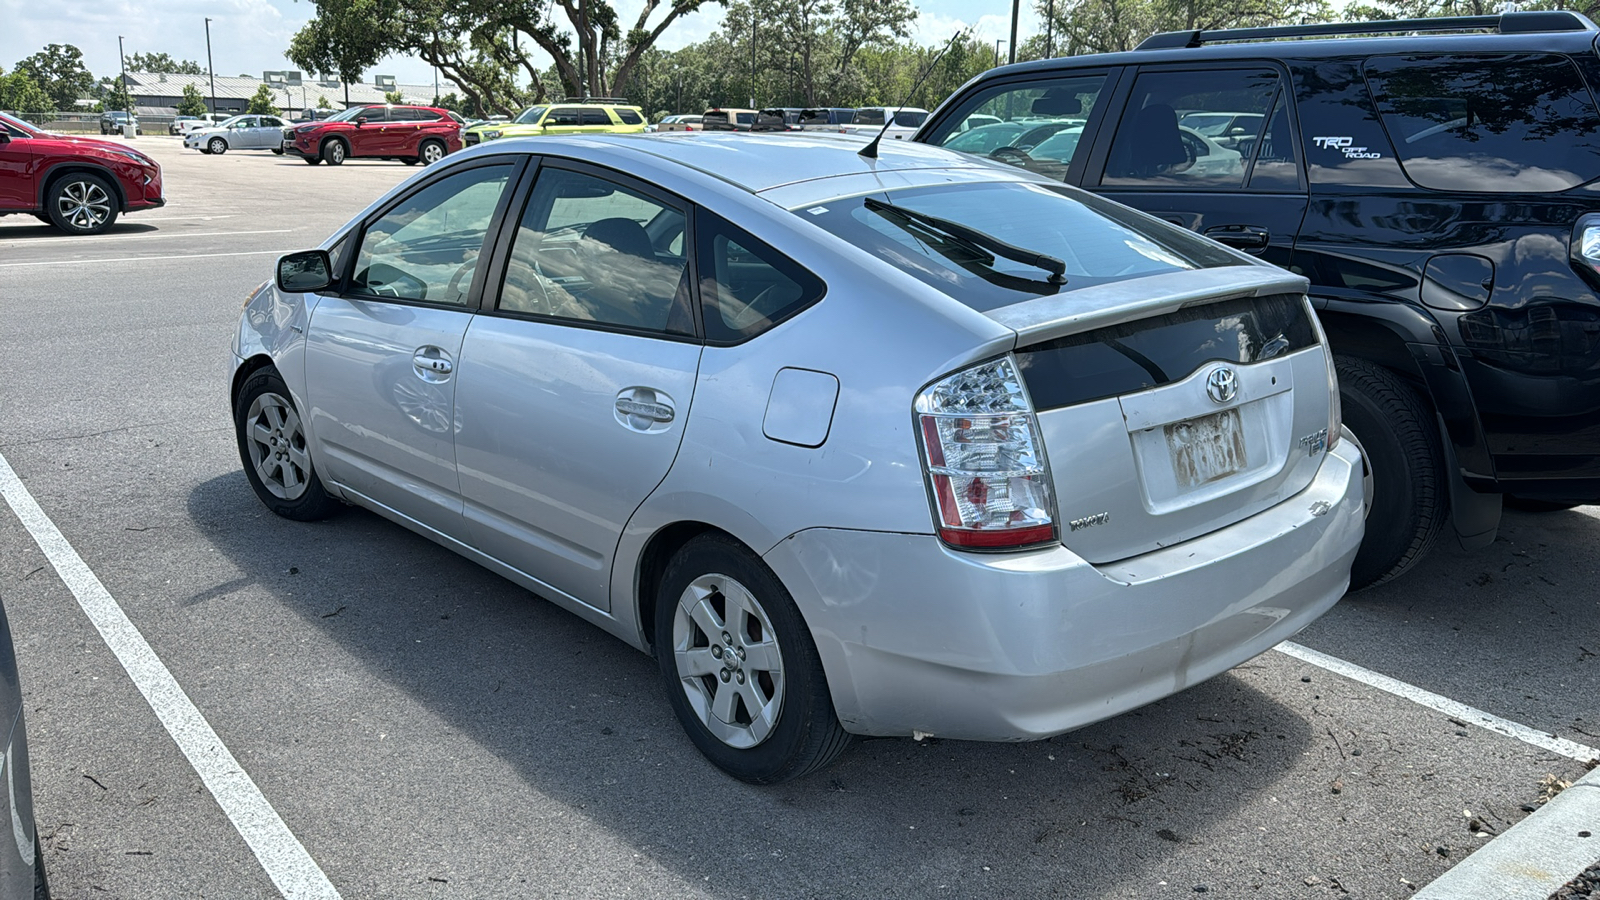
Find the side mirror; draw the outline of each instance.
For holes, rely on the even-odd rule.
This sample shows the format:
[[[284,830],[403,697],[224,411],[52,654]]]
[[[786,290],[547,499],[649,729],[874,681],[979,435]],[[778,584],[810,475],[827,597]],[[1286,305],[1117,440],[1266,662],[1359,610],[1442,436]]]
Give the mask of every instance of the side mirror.
[[[0,144],[5,144],[11,142],[11,137],[8,131],[0,130]]]
[[[368,118],[364,116],[358,116],[354,121],[357,126],[361,126],[367,124]]]
[[[300,293],[322,291],[332,284],[331,258],[326,250],[309,250],[289,254],[280,258],[277,265],[276,282],[279,290],[286,293]]]

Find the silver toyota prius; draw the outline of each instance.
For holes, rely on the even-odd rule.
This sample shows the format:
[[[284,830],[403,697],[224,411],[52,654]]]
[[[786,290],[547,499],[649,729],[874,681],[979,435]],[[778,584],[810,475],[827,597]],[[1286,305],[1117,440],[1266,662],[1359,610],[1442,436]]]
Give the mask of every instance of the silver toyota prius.
[[[919,144],[886,141],[875,159],[838,137],[670,134],[500,140],[450,157],[390,191],[317,249],[290,254],[246,303],[232,352],[230,394],[245,475],[264,504],[289,519],[320,519],[347,503],[363,506],[464,555],[656,657],[670,702],[692,741],[714,764],[746,782],[777,783],[824,767],[858,734],[1008,741],[1054,736],[1167,696],[1246,661],[1306,627],[1343,595],[1364,524],[1361,456],[1342,430],[1332,362],[1301,278],[1122,206],[1006,166]]]

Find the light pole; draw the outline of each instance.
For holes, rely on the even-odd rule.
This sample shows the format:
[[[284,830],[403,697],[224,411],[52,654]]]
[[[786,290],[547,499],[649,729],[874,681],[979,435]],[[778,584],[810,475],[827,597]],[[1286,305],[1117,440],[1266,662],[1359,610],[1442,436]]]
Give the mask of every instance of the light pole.
[[[207,48],[208,66],[208,74],[210,89],[209,101],[211,114],[214,116],[216,112],[215,98],[214,68],[212,58],[211,44],[209,36],[209,23],[211,20],[208,16],[205,20],[205,28]]]
[[[755,105],[754,93],[756,89],[756,44],[757,34],[755,12],[753,5],[751,11],[751,93],[749,101],[749,108],[754,109]]]
[[[1017,37],[1020,0],[1013,0],[1010,35],[1008,48],[1009,62],[1016,63]]]
[[[994,58],[994,66],[998,67],[1000,63],[1000,45],[1006,43],[1006,39],[996,39]]]
[[[1054,0],[1047,0],[1047,31],[1046,58],[1054,58],[1053,49],[1053,18]]]
[[[131,138],[136,136],[137,132],[134,122],[131,93],[128,88],[128,81],[126,71],[126,62],[123,47],[124,37],[119,35],[119,58],[121,69],[121,84],[124,95],[124,112],[127,117],[124,126],[124,136]]]

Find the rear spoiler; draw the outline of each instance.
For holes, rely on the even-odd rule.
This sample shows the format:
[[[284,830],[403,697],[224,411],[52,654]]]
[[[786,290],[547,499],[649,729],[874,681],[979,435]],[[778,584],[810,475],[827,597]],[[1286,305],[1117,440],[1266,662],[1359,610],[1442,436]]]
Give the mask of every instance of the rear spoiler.
[[[1171,312],[1183,307],[1241,298],[1282,294],[1305,294],[1310,280],[1270,265],[1240,265],[1159,274],[1066,291],[1052,296],[1026,300],[986,312],[987,317],[1018,333],[1018,346],[1043,342],[1068,334]]]

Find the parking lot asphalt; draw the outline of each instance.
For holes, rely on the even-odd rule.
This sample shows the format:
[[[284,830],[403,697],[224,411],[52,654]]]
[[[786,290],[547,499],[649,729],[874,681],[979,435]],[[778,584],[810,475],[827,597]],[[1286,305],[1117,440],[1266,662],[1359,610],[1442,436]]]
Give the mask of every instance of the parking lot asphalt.
[[[280,253],[312,246],[415,168],[355,160],[335,169],[256,151],[207,157],[153,135],[136,143],[164,165],[168,207],[123,218],[107,235],[68,239],[26,217],[0,218],[0,454],[142,636],[341,897],[1181,897],[1406,897],[1526,816],[1585,765],[1274,651],[1170,699],[1047,742],[1001,745],[905,740],[864,740],[822,774],[772,789],[732,782],[700,758],[671,716],[652,660],[522,590],[379,517],[355,510],[310,526],[275,518],[254,499],[239,467],[224,382],[228,345],[242,302]],[[277,897],[280,891],[17,516],[0,509],[0,590],[18,645],[44,859],[58,898]],[[1600,509],[1507,515],[1495,545],[1470,555],[1445,543],[1402,580],[1350,596],[1295,640],[1307,647],[1583,746],[1600,746]]]

